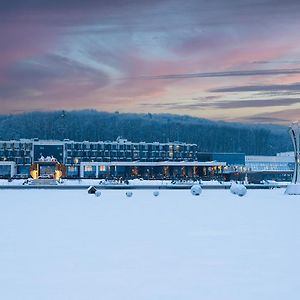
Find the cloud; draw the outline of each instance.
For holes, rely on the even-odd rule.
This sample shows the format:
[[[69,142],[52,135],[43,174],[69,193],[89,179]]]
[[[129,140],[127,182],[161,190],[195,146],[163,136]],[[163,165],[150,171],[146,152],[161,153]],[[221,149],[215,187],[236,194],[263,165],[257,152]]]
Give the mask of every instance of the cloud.
[[[229,117],[228,121],[243,122],[249,122],[254,123],[252,122],[261,123],[266,123],[283,124],[288,125],[292,123],[290,122],[299,121],[300,109],[282,109],[284,110],[274,112],[266,113],[259,113],[252,115],[240,117],[230,118]]]
[[[236,118],[230,119],[230,121],[241,122],[245,123],[245,122],[249,123],[253,123],[253,122],[257,124],[257,123],[274,124],[288,124],[289,122],[289,120],[281,118],[273,117],[271,116],[267,117],[263,115],[257,115],[255,116],[251,116],[240,118]]]
[[[254,99],[236,100],[212,101],[208,102],[208,101],[199,102],[195,103],[191,103],[173,102],[155,104],[155,106],[162,108],[173,110],[193,110],[207,108],[229,109],[250,108],[257,108],[268,107],[281,106],[286,107],[295,104],[300,104],[300,99],[283,98],[281,99],[260,99],[252,100]],[[144,103],[143,106],[147,106],[151,107],[153,104]]]
[[[237,77],[260,76],[270,76],[285,75],[300,74],[300,68],[293,69],[272,69],[258,70],[260,69],[254,70],[241,70],[233,71],[213,72],[209,72],[185,74],[170,74],[166,75],[148,76],[140,76],[132,79],[153,80],[157,80],[180,79],[203,78],[226,77]]]
[[[6,1],[1,4],[1,11],[7,13],[11,12],[26,11],[34,11],[38,10],[39,11],[43,10],[46,11],[50,9],[54,10],[69,9],[75,9],[79,10],[86,9],[91,9],[97,7],[103,7],[101,8],[108,7],[121,6],[125,2],[121,0],[105,1],[107,0],[86,0],[83,2],[80,0],[42,0],[44,1],[36,0],[31,0],[27,1],[19,0],[15,0],[13,1]],[[139,3],[133,0],[132,3]]]
[[[180,0],[134,0],[130,1],[120,0],[44,0],[16,0],[3,2],[0,12],[0,99],[2,111],[11,112],[21,109],[31,110],[43,107],[48,109],[58,105],[68,108],[93,108],[110,110],[137,111],[141,109],[149,109],[154,112],[172,109],[185,110],[185,113],[194,115],[209,110],[220,115],[220,110],[227,118],[224,108],[271,107],[271,98],[278,99],[273,101],[272,105],[280,106],[296,104],[295,99],[287,100],[287,95],[268,95],[266,101],[261,94],[255,103],[248,94],[244,102],[234,94],[227,102],[225,93],[231,92],[215,88],[217,84],[247,91],[247,83],[252,87],[253,91],[271,92],[260,85],[274,86],[277,80],[288,79],[290,84],[300,71],[299,61],[300,43],[296,38],[299,25],[300,1],[265,0],[256,2],[249,0],[208,1],[202,0],[192,0],[184,2]],[[297,92],[297,86],[292,86],[289,91]],[[144,106],[140,103],[159,103]],[[202,78],[204,80],[188,80],[194,78]],[[215,91],[216,96],[207,92]]]
[[[293,91],[300,92],[300,84],[298,81],[297,83],[289,84],[284,84],[286,85],[281,84],[261,85],[254,85],[236,86],[228,87],[213,89],[209,90],[209,92],[217,93],[221,93],[250,92],[267,92],[288,91]]]
[[[15,104],[19,103],[26,99],[31,98],[34,103],[38,99],[42,103],[48,102],[49,98],[61,100],[66,104],[76,99],[80,96],[86,96],[91,92],[96,89],[102,88],[109,83],[109,77],[100,70],[94,69],[70,59],[56,55],[48,55],[30,62],[24,62],[17,64],[7,72],[7,82],[0,84],[0,98],[7,103],[15,100]]]
[[[215,107],[217,108],[224,109],[228,109],[249,108],[258,108],[265,107],[284,106],[289,106],[294,104],[298,104],[300,103],[300,99],[282,98],[284,99],[260,99],[252,100],[254,99],[238,101],[240,100],[230,101],[216,102],[208,104],[205,105],[208,106]]]

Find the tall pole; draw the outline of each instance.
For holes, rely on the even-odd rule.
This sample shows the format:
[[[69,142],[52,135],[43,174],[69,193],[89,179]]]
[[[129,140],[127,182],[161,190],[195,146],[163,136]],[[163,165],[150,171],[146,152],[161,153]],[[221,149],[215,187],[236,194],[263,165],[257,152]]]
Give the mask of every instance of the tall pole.
[[[297,184],[300,183],[300,150],[299,146],[300,132],[300,126],[298,122],[294,122],[296,123],[292,123],[289,128],[289,133],[291,137],[294,149],[294,153],[295,163],[294,173],[292,182],[293,184]]]

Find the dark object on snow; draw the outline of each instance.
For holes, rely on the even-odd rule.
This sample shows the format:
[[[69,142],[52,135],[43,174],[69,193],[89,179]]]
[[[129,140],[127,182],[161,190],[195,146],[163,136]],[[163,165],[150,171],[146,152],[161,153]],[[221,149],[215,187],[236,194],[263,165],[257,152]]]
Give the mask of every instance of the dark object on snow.
[[[94,187],[96,186],[90,186],[88,189],[88,194],[96,194],[94,193],[98,190]]]

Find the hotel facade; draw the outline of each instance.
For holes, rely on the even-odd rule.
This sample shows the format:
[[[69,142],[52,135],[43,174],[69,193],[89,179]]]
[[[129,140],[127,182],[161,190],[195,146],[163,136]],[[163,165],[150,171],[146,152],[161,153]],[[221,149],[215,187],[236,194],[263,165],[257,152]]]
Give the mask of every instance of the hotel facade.
[[[68,140],[40,140],[35,138],[5,141],[0,141],[0,178],[41,178],[45,177],[56,178],[88,178],[111,179],[130,179],[134,178],[155,179],[195,179],[240,180],[244,178],[246,173],[251,180],[257,182],[267,179],[290,181],[294,167],[294,159],[292,153],[281,153],[274,156],[247,156],[243,153],[215,153],[199,152],[199,145],[176,142],[163,143],[131,142],[125,139],[119,138],[115,141],[105,141],[93,142],[85,141],[81,142]]]
[[[190,144],[177,142],[161,143],[131,142],[125,139],[118,138],[116,141],[82,142],[67,140],[62,141],[54,140],[25,139],[6,141],[0,141],[0,178],[26,178],[30,177],[37,178],[45,176],[72,178],[127,178],[127,179],[140,177],[145,178],[166,178],[170,179],[181,178],[196,178],[221,174],[226,164],[225,162],[207,161],[198,161],[198,148],[196,144]]]

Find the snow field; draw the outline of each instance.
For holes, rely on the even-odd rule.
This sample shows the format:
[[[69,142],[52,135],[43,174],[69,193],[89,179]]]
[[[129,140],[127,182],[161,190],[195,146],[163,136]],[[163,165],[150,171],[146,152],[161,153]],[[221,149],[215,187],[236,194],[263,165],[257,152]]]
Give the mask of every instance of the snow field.
[[[300,292],[299,284],[300,276],[300,197],[283,195],[285,189],[263,190],[249,190],[244,197],[238,197],[227,190],[203,190],[201,196],[193,196],[189,190],[161,190],[156,198],[151,190],[134,190],[131,198],[127,197],[125,190],[102,190],[100,198],[81,190],[0,190],[0,298],[8,300],[62,299],[81,300],[103,299],[142,300],[223,299],[227,300],[242,299],[298,299]]]

